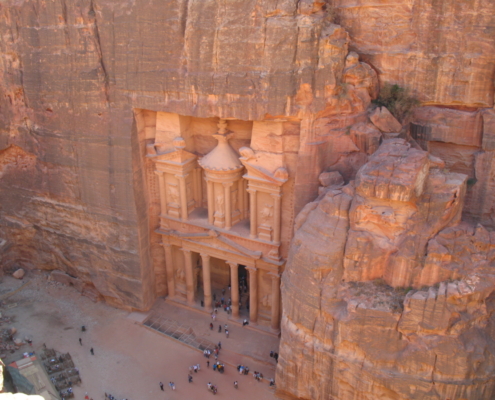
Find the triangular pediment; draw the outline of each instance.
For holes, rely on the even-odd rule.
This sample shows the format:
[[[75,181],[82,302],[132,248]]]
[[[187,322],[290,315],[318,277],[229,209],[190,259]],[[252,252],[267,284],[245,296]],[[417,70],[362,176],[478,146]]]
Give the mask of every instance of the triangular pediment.
[[[257,259],[261,258],[262,252],[258,251],[254,251],[247,248],[224,236],[213,230],[208,231],[210,232],[202,233],[180,233],[176,231],[170,231],[169,235],[175,237],[202,245],[206,245],[213,248],[235,254],[251,257]]]
[[[168,164],[181,165],[195,160],[197,157],[196,155],[187,151],[183,149],[178,149],[164,154],[160,154],[153,157],[155,162]]]
[[[274,174],[262,167],[256,166],[247,162],[241,158],[241,161],[247,170],[247,174],[243,177],[246,179],[252,179],[269,183],[279,186],[283,185],[287,181],[287,177],[283,175],[277,176],[277,171],[281,170],[279,168]]]

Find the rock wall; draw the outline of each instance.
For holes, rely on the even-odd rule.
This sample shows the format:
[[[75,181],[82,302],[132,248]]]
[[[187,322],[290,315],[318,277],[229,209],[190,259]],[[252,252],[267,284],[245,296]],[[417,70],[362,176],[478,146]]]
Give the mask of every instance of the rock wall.
[[[490,107],[494,105],[495,40],[492,31],[495,26],[495,4],[489,0],[476,1],[472,0],[460,2],[456,0],[400,0],[396,1],[380,0],[332,0],[335,18],[350,34],[351,48],[359,53],[378,73],[382,83],[387,82],[396,83],[403,87],[410,87],[422,102],[430,105],[482,107]]]
[[[487,399],[495,396],[495,341],[493,336],[495,324],[495,234],[482,227],[459,223],[466,182],[466,176],[445,171],[444,165],[424,151],[412,148],[402,139],[385,140],[367,164],[360,169],[354,183],[325,187],[316,201],[307,205],[298,217],[295,235],[282,281],[283,316],[280,355],[277,371],[278,394],[303,399],[388,399],[393,400],[436,399]]]
[[[61,270],[93,287],[111,304],[141,309],[149,308],[157,295],[165,295],[163,253],[153,234],[156,224],[156,201],[149,194],[154,183],[148,179],[145,158],[147,137],[138,116],[142,110],[175,113],[188,117],[221,117],[254,121],[284,119],[289,130],[296,128],[298,155],[293,155],[296,174],[293,184],[298,197],[291,202],[289,213],[296,214],[317,195],[319,174],[333,166],[348,179],[352,178],[380,139],[380,133],[375,131],[372,147],[354,124],[367,121],[366,112],[379,87],[376,72],[348,50],[349,37],[346,30],[328,20],[324,3],[292,0],[276,1],[232,1],[225,5],[212,0],[202,1],[170,0],[159,2],[144,0],[128,3],[111,0],[54,1],[28,0],[19,2],[7,0],[0,3],[0,91],[0,151],[2,208],[0,212],[0,236],[8,242],[2,255],[5,270],[22,267]]]

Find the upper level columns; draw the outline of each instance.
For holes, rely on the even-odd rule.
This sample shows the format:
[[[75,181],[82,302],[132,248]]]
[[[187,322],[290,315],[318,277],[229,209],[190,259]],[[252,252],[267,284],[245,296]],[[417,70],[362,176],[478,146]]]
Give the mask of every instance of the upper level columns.
[[[212,181],[211,180],[207,180],[207,196],[208,216],[208,223],[213,226],[214,220],[214,213],[215,209],[214,198],[214,185]]]
[[[256,193],[257,195],[257,191],[253,189],[248,189],[247,191],[249,192],[250,196],[250,238],[255,239],[257,238],[257,201],[256,203],[257,198]]]
[[[239,318],[239,294],[238,271],[238,264],[233,262],[227,261],[228,265],[230,266],[231,272],[230,277],[231,275],[231,289],[232,309],[232,318]]]
[[[184,255],[185,267],[186,289],[187,303],[194,306],[194,283],[193,272],[192,251],[182,248]]]
[[[167,216],[167,204],[166,193],[165,180],[164,173],[160,171],[155,171],[155,174],[158,176],[159,180],[160,203],[161,207],[161,215],[165,216],[166,214]]]
[[[188,215],[187,202],[188,204],[186,185],[186,176],[178,175],[176,175],[177,180],[178,178],[179,184],[180,198],[181,214],[181,218],[182,220],[186,220],[188,219]]]
[[[212,311],[212,301],[211,278],[211,274],[210,255],[203,253],[201,253],[202,262],[203,278],[203,285],[204,295],[205,309],[208,311]]]
[[[232,216],[231,193],[231,189],[232,183],[223,183],[224,190],[225,206],[225,229],[230,229],[232,226]]]

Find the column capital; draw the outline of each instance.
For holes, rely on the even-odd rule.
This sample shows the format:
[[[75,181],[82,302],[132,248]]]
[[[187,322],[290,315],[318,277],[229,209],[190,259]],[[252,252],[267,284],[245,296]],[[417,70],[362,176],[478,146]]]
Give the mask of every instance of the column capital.
[[[246,189],[247,192],[252,194],[256,194],[257,190],[258,189],[251,188]]]
[[[266,275],[268,275],[273,279],[280,279],[281,277],[281,273],[275,272],[270,272]]]
[[[245,266],[245,269],[249,271],[250,273],[254,273],[254,272],[258,271],[258,268],[254,266]]]
[[[177,179],[183,180],[189,176],[189,173],[186,173],[182,175],[178,174],[174,175]]]
[[[233,182],[223,182],[222,184],[224,188],[227,188],[232,186],[233,184]]]
[[[270,196],[274,198],[279,198],[279,200],[282,196],[282,193],[270,193]]]
[[[172,246],[171,244],[164,241],[162,241],[162,244],[163,246],[168,248]]]
[[[182,252],[183,250],[184,254],[189,255],[190,255],[192,251],[188,249],[182,248],[181,249]]]
[[[230,261],[226,261],[227,265],[228,263],[230,267],[232,268],[236,267],[234,268],[238,268],[238,265],[240,265],[236,262]]]
[[[164,172],[162,171],[155,170],[154,173],[155,174],[158,176],[160,176],[164,174]]]
[[[209,260],[211,256],[208,254],[204,253],[200,253],[201,258],[204,260]]]

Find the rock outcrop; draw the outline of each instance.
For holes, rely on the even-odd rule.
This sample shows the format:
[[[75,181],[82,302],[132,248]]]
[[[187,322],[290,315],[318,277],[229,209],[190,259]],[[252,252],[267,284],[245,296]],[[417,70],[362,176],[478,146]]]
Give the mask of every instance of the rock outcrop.
[[[476,227],[460,222],[467,176],[444,171],[442,164],[423,151],[412,148],[402,138],[384,141],[380,148],[360,170],[355,181],[346,186],[338,185],[323,189],[320,197],[298,216],[298,222],[282,284],[283,307],[281,348],[277,374],[279,393],[302,399],[361,399],[365,400],[462,399],[487,399],[495,395],[495,268],[495,235],[481,226]]]

